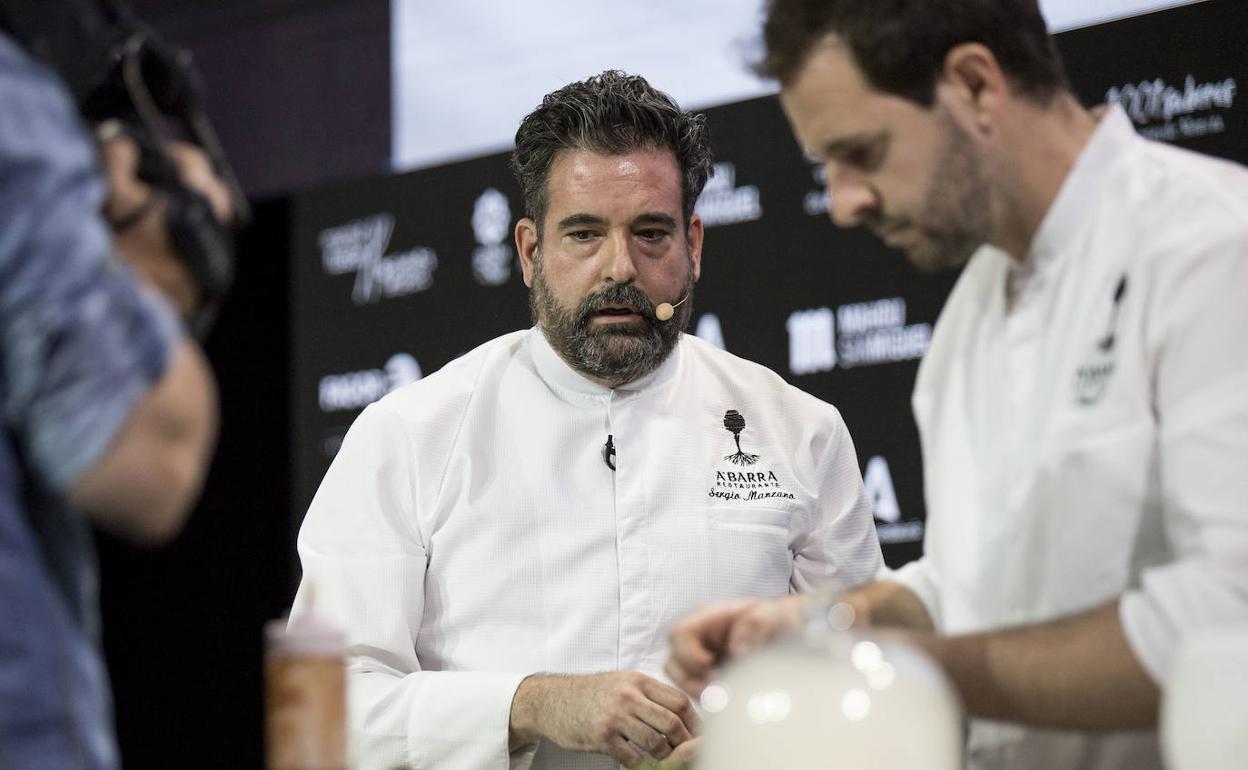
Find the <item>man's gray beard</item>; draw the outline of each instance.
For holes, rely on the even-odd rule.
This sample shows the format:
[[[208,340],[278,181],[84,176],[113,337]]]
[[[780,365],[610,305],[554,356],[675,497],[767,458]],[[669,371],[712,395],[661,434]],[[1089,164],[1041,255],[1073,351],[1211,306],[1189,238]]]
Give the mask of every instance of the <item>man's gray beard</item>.
[[[645,293],[632,284],[613,284],[586,296],[575,310],[564,308],[557,301],[546,282],[539,262],[536,268],[530,298],[530,307],[533,320],[541,328],[550,344],[569,365],[583,374],[619,386],[638,379],[654,371],[669,356],[692,315],[692,298],[681,305],[673,318],[665,322],[656,320],[653,304]],[[591,325],[590,320],[595,312],[614,305],[626,305],[636,309],[642,317],[642,325],[606,324]],[[693,285],[691,270],[682,296],[690,295]]]
[[[923,271],[933,271],[960,266],[966,262],[979,246],[987,242],[991,229],[990,193],[981,160],[975,155],[969,136],[946,115],[944,121],[948,137],[933,172],[919,224],[923,237],[918,245],[907,253],[909,261]]]

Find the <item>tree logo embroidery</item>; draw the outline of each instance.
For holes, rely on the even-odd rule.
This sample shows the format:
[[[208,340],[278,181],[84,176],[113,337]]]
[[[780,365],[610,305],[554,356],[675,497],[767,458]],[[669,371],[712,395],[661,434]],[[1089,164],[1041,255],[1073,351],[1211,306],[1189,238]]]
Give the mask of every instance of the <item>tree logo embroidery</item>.
[[[1075,403],[1087,407],[1095,405],[1101,401],[1105,394],[1115,369],[1114,351],[1119,314],[1127,286],[1127,277],[1124,273],[1118,282],[1112,298],[1112,304],[1107,327],[1103,336],[1096,341],[1091,352],[1077,369],[1073,385]]]
[[[745,418],[736,409],[728,409],[724,416],[723,422],[725,429],[733,434],[737,449],[735,453],[725,456],[724,460],[743,466],[754,464],[759,459],[758,455],[742,452],[740,441],[740,435],[746,426]]]

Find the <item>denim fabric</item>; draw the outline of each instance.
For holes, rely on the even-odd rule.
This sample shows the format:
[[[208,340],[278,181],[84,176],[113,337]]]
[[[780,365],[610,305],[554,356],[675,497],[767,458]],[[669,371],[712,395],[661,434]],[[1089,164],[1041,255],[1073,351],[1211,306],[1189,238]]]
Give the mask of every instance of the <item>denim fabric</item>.
[[[110,233],[98,213],[104,192],[94,148],[60,81],[0,35],[0,770],[111,770],[118,767],[107,679],[99,651],[96,573],[89,526],[66,502],[67,488],[104,454],[135,402],[164,371],[178,330],[167,310],[140,290],[132,274],[113,257]]]

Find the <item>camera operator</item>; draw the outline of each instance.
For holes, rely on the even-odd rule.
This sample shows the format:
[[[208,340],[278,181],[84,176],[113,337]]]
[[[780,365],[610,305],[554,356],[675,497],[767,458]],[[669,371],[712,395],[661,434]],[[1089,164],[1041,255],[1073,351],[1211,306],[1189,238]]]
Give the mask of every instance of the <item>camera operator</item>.
[[[176,198],[138,178],[141,146],[125,134],[109,130],[96,146],[64,82],[9,37],[0,33],[0,240],[0,637],[0,768],[118,768],[107,680],[100,652],[92,523],[135,542],[158,544],[177,534],[200,490],[216,437],[217,399],[212,374],[196,342],[185,333],[184,324],[202,311],[206,291],[177,253],[168,212]],[[186,188],[206,201],[222,223],[238,213],[232,197],[201,151],[186,143],[166,147]]]

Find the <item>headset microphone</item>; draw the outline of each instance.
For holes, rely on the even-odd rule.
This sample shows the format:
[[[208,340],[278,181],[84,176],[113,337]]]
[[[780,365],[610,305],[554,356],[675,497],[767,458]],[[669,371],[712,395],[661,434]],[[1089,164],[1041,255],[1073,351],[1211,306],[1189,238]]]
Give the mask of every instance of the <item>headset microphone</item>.
[[[660,321],[666,322],[671,319],[674,313],[674,309],[688,300],[691,294],[686,294],[686,296],[673,305],[673,304],[665,302],[656,306],[655,311],[656,318]]]

